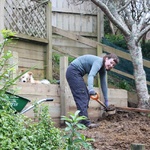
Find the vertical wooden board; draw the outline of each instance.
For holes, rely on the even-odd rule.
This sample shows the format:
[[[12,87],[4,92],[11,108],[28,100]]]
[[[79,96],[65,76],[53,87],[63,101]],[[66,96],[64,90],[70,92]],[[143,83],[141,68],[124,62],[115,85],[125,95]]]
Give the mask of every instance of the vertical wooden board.
[[[99,28],[97,25],[97,16],[90,17],[92,18],[92,22],[91,20],[92,24],[92,32],[97,33],[97,28]],[[97,34],[96,33],[96,35],[97,35]]]
[[[62,15],[58,13],[57,16],[57,27],[63,29],[62,26],[63,23],[61,22],[63,22],[62,17]]]
[[[58,1],[57,2],[57,7],[59,8],[63,8],[63,4],[64,0],[60,0]]]
[[[74,15],[70,14],[72,15],[69,15],[69,22],[68,20],[69,24],[69,28],[70,26],[69,31],[75,31],[75,24],[74,19]],[[77,24],[79,23],[77,22],[76,22]]]
[[[69,2],[66,0],[62,0],[63,4],[62,2],[62,8],[69,8]]]
[[[92,33],[96,31],[91,30],[93,29],[91,25],[92,21],[92,17],[94,16],[87,16],[87,20],[86,25],[87,27],[87,31]]]
[[[57,2],[59,1],[55,0],[51,0],[52,6],[53,7],[57,7]],[[59,0],[60,2],[62,1],[60,0]]]
[[[69,21],[68,23],[69,18],[69,14],[65,14],[64,18],[62,19],[65,20],[63,26],[64,30],[68,30],[69,28]]]

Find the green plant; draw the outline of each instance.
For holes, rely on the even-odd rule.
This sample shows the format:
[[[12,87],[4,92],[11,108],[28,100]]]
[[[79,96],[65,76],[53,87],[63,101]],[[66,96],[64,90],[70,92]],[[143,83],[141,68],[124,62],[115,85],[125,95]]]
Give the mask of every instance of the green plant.
[[[105,38],[109,40],[109,42],[110,42],[116,45],[117,46],[118,46],[126,50],[128,49],[127,46],[126,42],[123,35],[121,34],[117,35],[107,34],[106,33]]]
[[[36,115],[38,122],[34,122],[30,119],[20,114],[15,114],[9,111],[4,109],[0,111],[0,147],[4,150],[14,150],[12,149],[19,150],[62,150],[64,146],[64,144],[62,138],[62,133],[58,128],[54,127],[54,125],[48,112],[48,108],[43,106],[41,106],[39,110],[37,115]]]
[[[70,114],[70,117],[69,118],[65,116],[62,116],[61,120],[64,120],[67,126],[65,129],[65,133],[64,137],[66,145],[66,150],[76,150],[87,149],[91,150],[93,149],[90,142],[94,141],[94,139],[87,138],[82,134],[79,132],[77,131],[80,130],[86,129],[86,126],[80,123],[78,123],[82,120],[88,119],[84,116],[79,116],[79,112],[81,111],[76,111],[75,114]]]
[[[132,90],[131,89],[131,88],[127,81],[123,80],[122,81],[118,83],[118,87],[122,89],[124,89],[128,91]]]
[[[35,115],[37,118],[38,122],[34,122],[30,119],[20,114],[16,114],[15,110],[11,108],[11,102],[10,98],[5,91],[9,91],[11,86],[15,84],[15,82],[22,74],[16,77],[15,79],[11,78],[11,74],[13,71],[15,65],[8,62],[9,60],[12,56],[11,52],[9,51],[4,50],[4,45],[9,43],[6,43],[12,40],[7,37],[14,35],[9,30],[8,33],[5,29],[3,32],[4,37],[4,41],[1,42],[0,47],[0,82],[1,86],[0,93],[0,148],[4,150],[54,150],[58,149],[61,150],[63,146],[64,148],[64,143],[62,143],[62,133],[59,129],[55,128],[52,121],[50,116],[49,115],[48,108],[44,107],[41,107],[40,111],[34,112],[39,114]]]

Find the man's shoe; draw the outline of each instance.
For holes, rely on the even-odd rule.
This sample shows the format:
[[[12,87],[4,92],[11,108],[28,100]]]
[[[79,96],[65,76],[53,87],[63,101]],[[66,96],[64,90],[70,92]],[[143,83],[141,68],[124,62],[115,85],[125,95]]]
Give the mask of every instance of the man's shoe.
[[[92,123],[87,126],[87,127],[91,129],[92,128],[96,128],[100,126],[100,124],[96,124]]]

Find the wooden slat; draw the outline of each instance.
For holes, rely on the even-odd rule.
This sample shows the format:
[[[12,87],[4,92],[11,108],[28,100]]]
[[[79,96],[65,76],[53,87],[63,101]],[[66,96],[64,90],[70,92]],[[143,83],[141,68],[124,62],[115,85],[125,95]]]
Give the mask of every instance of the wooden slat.
[[[59,13],[73,14],[80,14],[78,15],[82,14],[92,16],[96,16],[96,14],[97,16],[96,11],[91,12],[93,11],[85,11],[83,10],[79,11],[66,8],[59,8],[53,7],[52,10],[52,12]]]
[[[116,49],[103,44],[102,43],[103,49],[103,51],[110,53],[114,53],[118,56],[127,60],[132,61],[131,59],[131,55],[130,54]],[[148,61],[144,59],[143,60],[143,64],[144,66],[149,68],[150,66],[150,61]]]
[[[44,62],[42,61],[38,61],[29,59],[19,58],[18,65],[19,67],[23,67],[32,68],[33,67],[39,69],[44,69]]]
[[[79,35],[75,34],[71,32],[66,31],[55,27],[52,27],[52,32],[63,36],[76,41],[80,42],[92,47],[96,48],[97,46],[97,42],[94,41],[83,37]]]
[[[48,39],[45,39],[31,36],[23,34],[17,34],[13,37],[16,37],[20,39],[28,40],[36,42],[43,43],[47,44],[48,43]]]
[[[126,107],[115,107],[120,110],[131,111],[137,112],[150,113],[150,110],[148,109],[142,109],[138,108]]]
[[[115,53],[118,56],[122,58],[126,59],[130,61],[133,61],[131,60],[131,56],[130,54],[116,49],[106,45],[100,43],[89,39],[83,37],[79,35],[75,34],[72,32],[67,31],[54,27],[52,27],[53,31],[53,33],[55,33],[63,36],[68,38],[79,42],[95,48],[97,48],[97,45],[102,46],[103,51],[111,53]],[[143,58],[143,62],[144,66],[149,68],[150,65],[150,61],[144,60]]]
[[[66,53],[65,51],[58,47],[54,46],[52,48],[57,51],[63,54],[71,56],[76,58],[77,56],[78,58],[78,55],[74,55],[69,53]]]
[[[111,71],[122,75],[132,79],[134,79],[134,76],[124,72],[118,70],[113,68]],[[147,84],[150,85],[150,82],[148,81],[147,80]]]
[[[17,48],[11,47],[7,47],[5,48],[15,52],[19,52],[18,53],[19,58],[23,58],[37,60],[44,61],[44,56],[45,58],[43,51],[37,51],[24,49],[20,48],[21,49]]]

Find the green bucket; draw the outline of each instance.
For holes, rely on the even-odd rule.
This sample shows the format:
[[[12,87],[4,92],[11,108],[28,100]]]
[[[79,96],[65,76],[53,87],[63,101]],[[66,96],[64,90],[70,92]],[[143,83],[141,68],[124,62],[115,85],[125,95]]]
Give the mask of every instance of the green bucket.
[[[18,112],[21,112],[28,102],[29,102],[31,101],[26,98],[16,95],[13,94],[9,92],[6,92],[6,93],[9,97],[12,107]]]

